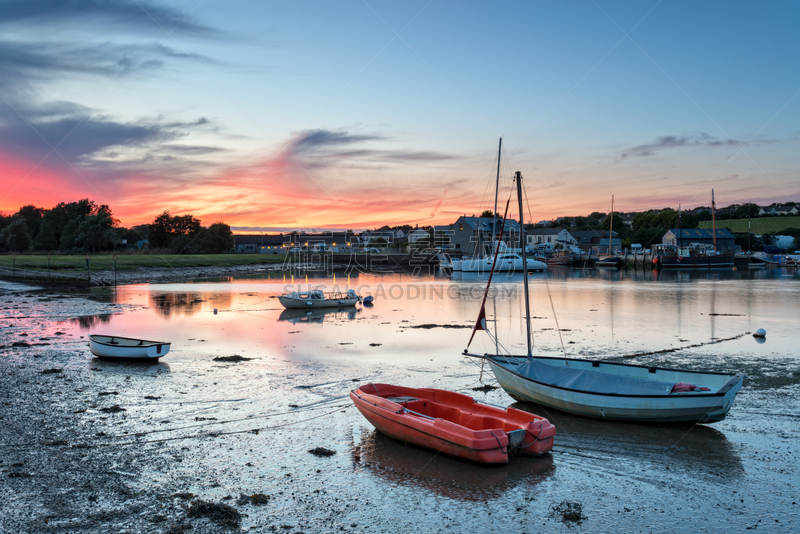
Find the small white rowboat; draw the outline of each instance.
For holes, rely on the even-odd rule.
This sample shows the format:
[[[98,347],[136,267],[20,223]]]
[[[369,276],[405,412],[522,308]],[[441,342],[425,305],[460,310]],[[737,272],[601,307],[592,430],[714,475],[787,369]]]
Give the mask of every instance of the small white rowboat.
[[[97,358],[132,361],[156,361],[168,353],[171,343],[158,341],[151,341],[117,336],[99,335],[89,335],[89,343],[91,351]]]

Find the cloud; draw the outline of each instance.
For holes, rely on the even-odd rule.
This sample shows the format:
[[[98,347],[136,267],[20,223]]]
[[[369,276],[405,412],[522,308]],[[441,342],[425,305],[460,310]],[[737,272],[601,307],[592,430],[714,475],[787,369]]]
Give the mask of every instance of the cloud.
[[[372,148],[365,146],[356,146],[378,141],[384,142],[392,141],[383,135],[373,134],[352,134],[346,131],[318,129],[296,135],[276,159],[281,161],[283,168],[290,168],[294,164],[305,170],[318,169],[346,164],[350,166],[373,165],[377,163],[398,163],[427,161],[431,162],[455,159],[455,156],[441,153],[426,151],[394,150],[383,148]]]
[[[736,147],[753,146],[760,146],[776,142],[775,140],[765,139],[759,139],[746,142],[733,139],[721,140],[713,137],[705,133],[701,133],[693,137],[682,137],[671,135],[659,137],[653,142],[633,147],[622,153],[619,158],[618,162],[630,157],[643,157],[652,156],[663,150],[676,148],[693,147],[713,147],[732,146]]]
[[[82,22],[94,23],[99,19],[121,26],[137,30],[148,29],[158,31],[159,33],[177,31],[196,34],[211,35],[217,33],[213,29],[197,24],[185,13],[162,6],[143,1],[131,0],[39,0],[35,1],[25,0],[6,0],[0,12],[0,23],[53,23],[60,24],[67,22],[72,25]]]
[[[165,60],[177,58],[181,59],[188,58],[198,62],[215,63],[211,58],[198,54],[185,54],[162,45],[142,44],[128,44],[122,45],[109,43],[75,44],[60,42],[40,42],[0,41],[0,88],[15,94],[26,94],[28,89],[46,83],[55,81],[66,75],[76,74],[80,75],[122,77],[135,70],[149,70],[163,67]]]

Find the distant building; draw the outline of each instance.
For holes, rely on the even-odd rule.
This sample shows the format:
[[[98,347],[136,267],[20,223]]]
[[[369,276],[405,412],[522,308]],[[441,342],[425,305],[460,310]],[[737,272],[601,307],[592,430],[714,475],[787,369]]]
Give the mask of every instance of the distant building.
[[[578,241],[574,238],[570,232],[563,228],[531,228],[526,230],[526,246],[533,247],[550,244],[554,247],[559,244],[565,247],[578,245]]]
[[[417,242],[429,239],[430,235],[431,235],[429,231],[421,228],[416,229],[412,230],[408,233],[408,240],[409,244],[417,243]]]
[[[707,244],[714,244],[714,234],[711,229],[669,229],[662,238],[662,244],[677,246],[687,246],[694,243]],[[716,229],[716,242],[717,250],[722,251],[733,249],[735,240],[734,235],[727,229]]]
[[[572,231],[571,234],[577,242],[577,246],[583,250],[591,254],[601,254],[612,253],[621,249],[621,242],[617,232],[612,232],[610,239],[610,248],[609,245],[609,232],[604,231]]]
[[[238,253],[272,253],[285,252],[285,248],[291,244],[291,235],[286,235],[247,234],[234,234],[234,250]]]
[[[796,206],[774,206],[772,207],[760,208],[758,215],[764,216],[765,215],[797,215],[799,212]]]
[[[456,222],[450,225],[450,238],[449,249],[462,252],[469,255],[482,255],[490,253],[493,249],[492,242],[492,236],[502,241],[511,248],[518,248],[520,231],[519,222],[512,220],[506,220],[504,228],[502,219],[489,217],[472,217],[460,216]]]

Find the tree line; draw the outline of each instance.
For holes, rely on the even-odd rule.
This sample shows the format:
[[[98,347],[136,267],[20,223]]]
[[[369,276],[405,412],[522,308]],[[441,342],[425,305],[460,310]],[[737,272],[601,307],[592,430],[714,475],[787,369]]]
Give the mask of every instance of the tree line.
[[[171,216],[168,210],[155,217],[152,223],[126,228],[121,226],[108,205],[96,203],[88,198],[73,202],[62,202],[48,210],[28,204],[12,215],[0,215],[0,252],[23,252],[36,251],[43,252],[80,253],[119,250],[136,247],[138,242],[146,242],[150,249],[168,250],[173,253],[195,253],[216,254],[230,251],[234,246],[233,235],[229,225],[219,222],[204,228],[198,219],[191,215]]]

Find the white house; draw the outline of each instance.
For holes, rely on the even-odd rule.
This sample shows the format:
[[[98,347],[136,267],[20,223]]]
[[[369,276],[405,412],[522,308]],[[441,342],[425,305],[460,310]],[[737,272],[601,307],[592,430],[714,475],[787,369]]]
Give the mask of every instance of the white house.
[[[430,232],[421,228],[418,228],[413,230],[409,231],[408,236],[408,240],[409,244],[411,244],[424,240],[428,239],[430,236]]]
[[[577,240],[565,229],[561,228],[532,228],[526,232],[526,246],[533,247],[550,244],[552,247],[567,248],[578,244]]]

